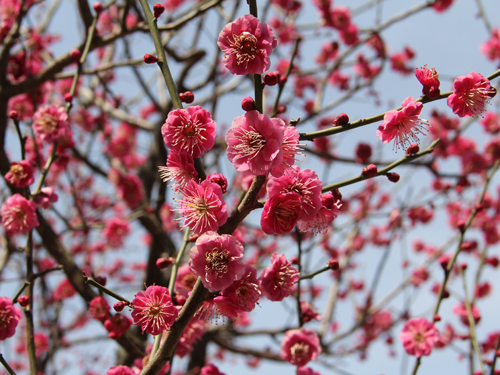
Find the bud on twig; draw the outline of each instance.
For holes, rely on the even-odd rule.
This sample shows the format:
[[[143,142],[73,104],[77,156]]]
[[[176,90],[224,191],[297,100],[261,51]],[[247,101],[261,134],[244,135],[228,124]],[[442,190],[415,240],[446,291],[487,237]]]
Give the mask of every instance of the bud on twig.
[[[191,91],[187,91],[183,93],[179,93],[179,95],[181,102],[189,104],[193,102],[194,100],[194,95]]]
[[[163,5],[158,3],[153,6],[154,13],[154,17],[157,19],[159,18],[164,11],[165,9]]]
[[[144,57],[144,61],[146,64],[150,64],[157,63],[158,60],[157,57],[154,56],[150,54],[145,54]]]

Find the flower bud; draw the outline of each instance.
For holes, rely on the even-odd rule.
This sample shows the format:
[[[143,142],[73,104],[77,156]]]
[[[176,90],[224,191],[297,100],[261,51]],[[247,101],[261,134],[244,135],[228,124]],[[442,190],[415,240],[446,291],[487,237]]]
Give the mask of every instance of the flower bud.
[[[64,94],[64,99],[67,103],[71,103],[73,99],[73,95],[69,93],[65,93],[67,94]]]
[[[349,122],[349,118],[347,114],[343,113],[342,113],[338,115],[335,121],[338,126],[342,126],[348,124]]]
[[[339,268],[339,261],[337,259],[333,259],[328,261],[327,260],[327,265],[330,269],[334,270],[338,270]]]
[[[19,115],[17,111],[15,110],[11,110],[9,113],[9,118],[10,118],[15,121],[18,121],[19,119]]]
[[[248,111],[255,110],[255,102],[253,98],[249,97],[244,97],[241,103],[242,110]]]
[[[93,8],[97,15],[99,15],[103,10],[103,5],[101,3],[97,2],[96,1],[93,5]]]
[[[376,165],[372,164],[370,164],[362,170],[361,176],[365,178],[375,177],[377,174],[378,173]]]
[[[419,152],[419,145],[415,143],[412,143],[408,148],[406,151],[406,156],[410,156],[415,154]]]
[[[114,304],[113,307],[115,311],[120,312],[124,309],[124,307],[128,305],[127,302],[123,301],[119,301]]]
[[[17,300],[20,305],[20,306],[25,307],[29,305],[30,301],[29,297],[25,295],[21,296],[19,296]]]
[[[70,55],[71,59],[78,62],[80,60],[81,56],[81,51],[78,49],[73,49],[70,51]]]
[[[161,258],[157,259],[156,264],[156,266],[160,269],[164,269],[168,267],[175,261],[173,257],[168,257],[170,258]]]
[[[144,61],[146,64],[150,64],[157,63],[158,61],[157,57],[154,56],[150,54],[145,54],[144,57]]]
[[[193,102],[194,100],[194,95],[191,91],[187,91],[183,93],[180,93],[179,95],[181,102],[189,104]]]
[[[277,106],[277,114],[281,114],[285,112],[286,112],[287,108],[285,105],[281,104]]]
[[[437,314],[436,314],[433,319],[434,322],[437,322],[441,321],[441,317]]]
[[[162,4],[158,4],[158,3],[153,6],[154,13],[154,17],[158,19],[161,15],[164,12],[165,8]]]
[[[269,86],[273,86],[277,84],[279,80],[279,74],[278,74],[275,72],[268,72],[264,77],[264,83]]]
[[[399,174],[395,173],[387,173],[387,175],[386,175],[389,181],[393,182],[394,183],[398,182],[400,178]]]

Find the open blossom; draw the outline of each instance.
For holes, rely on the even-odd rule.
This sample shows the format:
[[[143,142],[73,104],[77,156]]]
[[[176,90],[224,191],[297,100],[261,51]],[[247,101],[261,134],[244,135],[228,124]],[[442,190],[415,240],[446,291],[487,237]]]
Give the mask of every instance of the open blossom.
[[[222,197],[222,188],[217,184],[206,180],[199,184],[191,179],[184,189],[184,198],[179,202],[178,211],[184,218],[184,225],[190,228],[196,233],[201,234],[208,231],[212,231],[216,230],[227,221],[227,215],[226,204]]]
[[[486,42],[480,46],[480,51],[485,55],[492,61],[500,59],[500,30],[498,27],[494,27],[491,33],[491,38]]]
[[[233,164],[236,169],[241,172],[250,170],[249,171],[256,175],[265,175],[273,168],[280,166],[283,160],[283,151],[282,147],[285,128],[285,124],[283,120],[276,118],[271,119],[265,115],[255,110],[249,111],[233,120],[231,129],[226,133],[225,139],[228,146],[227,151],[228,158]]]
[[[299,140],[300,134],[295,126],[285,126],[284,130],[283,141],[281,147],[283,151],[283,155],[281,164],[271,169],[271,173],[274,177],[278,177],[282,176],[287,169],[294,165],[296,156],[299,152]]]
[[[35,136],[48,143],[53,143],[57,141],[68,132],[70,129],[68,121],[68,116],[63,106],[55,105],[44,105],[37,110],[33,116],[33,129]]]
[[[132,324],[132,320],[129,318],[119,313],[118,313],[113,316],[107,319],[104,324],[105,329],[109,332],[108,335],[110,338],[117,339],[121,337],[130,327]]]
[[[161,179],[165,182],[170,181],[174,181],[173,189],[176,191],[183,190],[190,180],[198,180],[198,174],[195,169],[193,157],[185,151],[177,152],[171,150],[168,156],[166,166],[160,166],[158,167]]]
[[[299,280],[300,274],[298,270],[291,266],[291,262],[287,260],[284,254],[272,253],[271,260],[272,264],[268,267],[263,269],[259,278],[261,283],[261,287],[264,294],[270,301],[282,301],[284,298],[289,296],[295,283]]]
[[[16,162],[12,162],[9,172],[5,176],[5,180],[15,187],[20,188],[26,187],[34,182],[34,176],[33,169],[30,163],[26,160],[22,160],[18,163]]]
[[[154,285],[149,287],[144,291],[137,293],[132,301],[133,309],[131,316],[134,320],[134,324],[141,326],[143,332],[154,335],[157,335],[166,330],[173,324],[178,314],[177,308],[173,306],[169,292],[167,288]]]
[[[435,325],[424,318],[412,318],[406,322],[400,334],[399,338],[403,345],[405,350],[407,353],[416,357],[426,356],[430,354],[434,345],[439,340],[439,333]]]
[[[102,322],[106,321],[108,318],[110,314],[110,309],[109,305],[104,297],[100,296],[97,296],[90,301],[89,306],[89,314],[95,319]]]
[[[220,235],[212,231],[203,234],[196,240],[196,244],[190,251],[190,255],[189,266],[196,275],[201,277],[201,281],[206,288],[212,291],[216,291],[221,290],[229,286],[236,280],[242,276],[245,269],[244,263],[240,260],[243,256],[244,249],[241,243],[232,236],[226,234]]]
[[[263,231],[267,234],[280,234],[289,233],[294,227],[298,221],[302,210],[302,198],[300,194],[293,192],[289,192],[287,193],[281,193],[273,196],[267,200],[264,206],[261,217],[261,226]]]
[[[339,198],[335,196],[332,192],[327,192],[326,194],[322,195],[321,199],[322,205],[320,209],[316,214],[316,216],[313,220],[309,221],[305,221],[301,222],[299,228],[301,232],[312,231],[317,234],[322,233],[326,233],[330,225],[337,216],[337,214],[341,212],[340,208],[342,205]]]
[[[8,235],[28,232],[39,224],[36,214],[36,203],[30,201],[19,194],[16,193],[4,202],[1,209],[2,223]]]
[[[475,72],[471,72],[465,76],[461,76],[457,77],[454,83],[454,93],[447,98],[447,104],[453,111],[453,113],[461,117],[481,115],[485,110],[485,105],[490,97],[493,97],[495,93],[490,84],[489,80],[480,74]]]
[[[223,63],[230,72],[235,75],[256,74],[261,74],[269,69],[271,62],[269,56],[277,45],[277,41],[273,34],[272,29],[267,25],[262,23],[254,15],[247,14],[226,25],[219,35],[217,43],[219,47],[225,54],[223,59]]]
[[[106,373],[106,375],[136,375],[136,372],[129,367],[127,366],[122,365],[118,365],[110,368]]]
[[[418,143],[419,141],[417,134],[425,134],[429,123],[425,120],[419,119],[423,106],[421,102],[416,102],[413,97],[407,97],[402,104],[402,108],[400,111],[392,110],[388,112],[384,115],[384,123],[380,125],[376,133],[379,138],[385,143],[388,143],[394,139],[394,147],[401,147],[405,149],[412,143]]]
[[[179,153],[185,151],[194,158],[198,158],[213,147],[216,133],[216,124],[212,119],[210,112],[199,106],[192,106],[185,109],[178,109],[171,111],[168,115],[164,125],[162,126],[161,131],[165,143],[170,149]]]
[[[305,366],[309,362],[316,359],[321,352],[320,342],[318,336],[314,331],[304,328],[289,330],[286,332],[281,344],[281,350],[280,354],[283,359],[296,366],[301,367]]]
[[[103,232],[102,232],[106,240],[108,245],[113,248],[118,248],[123,246],[123,241],[130,231],[130,227],[128,222],[126,219],[118,218],[112,218],[107,220]]]
[[[310,221],[315,219],[317,213],[320,209],[322,205],[321,200],[321,194],[322,184],[317,175],[313,170],[307,169],[302,170],[297,166],[293,166],[285,171],[283,176],[276,178],[270,178],[270,179],[267,185],[267,195],[269,199],[276,195],[291,192],[298,193],[301,197],[301,204],[302,208],[299,215],[300,220]]]
[[[11,299],[7,297],[0,297],[0,340],[4,340],[11,337],[15,334],[15,330],[18,324],[22,317],[21,309],[13,305],[13,303]]]
[[[242,311],[249,312],[253,311],[261,295],[259,284],[257,277],[257,270],[253,267],[249,265],[245,265],[244,271],[242,277],[235,281],[221,292],[221,296],[230,300],[233,305],[235,305],[235,309],[240,312]]]

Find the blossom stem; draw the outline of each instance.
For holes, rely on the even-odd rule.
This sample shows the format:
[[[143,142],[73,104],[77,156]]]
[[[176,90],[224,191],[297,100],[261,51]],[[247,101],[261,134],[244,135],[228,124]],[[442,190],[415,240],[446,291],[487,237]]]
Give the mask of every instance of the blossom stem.
[[[302,280],[311,279],[316,276],[327,271],[331,269],[330,267],[326,266],[318,270],[308,274],[300,276],[299,280]]]
[[[174,108],[178,109],[182,109],[183,107],[167,62],[165,51],[163,47],[159,30],[154,17],[151,11],[147,0],[139,0],[142,7],[148,23],[150,31],[155,47],[155,49],[158,55],[158,61],[157,63],[161,71],[163,76],[173,104]]]
[[[260,74],[254,74],[253,77],[254,81],[255,101],[255,109],[261,113],[263,113],[263,91],[262,78]],[[256,0],[250,0],[248,1],[250,13],[258,19],[258,11],[257,4]]]
[[[479,363],[481,374],[485,374],[483,362],[476,335],[475,323],[474,318],[472,314],[471,305],[468,294],[467,285],[464,271],[460,265],[457,267],[460,274],[462,280],[464,291],[464,301],[465,307],[467,311],[467,315],[469,324],[471,342],[477,357]],[[472,353],[471,355],[471,364],[472,362]]]
[[[32,374],[38,374],[37,365],[37,360],[35,350],[34,331],[33,310],[34,300],[33,302],[34,292],[34,282],[32,282],[33,276],[33,229],[27,233],[27,240],[25,248],[26,270],[26,276],[28,281],[27,286],[27,295],[29,299],[29,304],[24,308],[24,312],[26,319],[26,335],[28,354],[30,366],[30,370]]]
[[[497,353],[500,348],[500,333],[499,335],[493,355],[492,363],[490,368],[490,372],[489,375],[494,375],[495,371],[497,356],[498,358]]]
[[[301,282],[300,276],[297,282],[297,291],[296,295],[297,307],[298,320],[299,324],[299,328],[303,326],[304,322],[303,321],[303,317],[300,298],[301,298],[300,287],[300,280]],[[295,228],[295,232],[297,240],[298,254],[297,259],[298,257],[298,265],[297,265],[299,273],[299,275],[301,271],[302,251],[302,235],[299,230],[297,226]]]
[[[402,164],[408,163],[414,160],[432,152],[434,148],[438,143],[439,138],[433,142],[425,149],[416,154],[410,156],[406,156],[390,164],[384,168],[378,171],[376,175],[372,177],[365,177],[361,175],[338,183],[332,184],[326,186],[322,189],[322,193],[326,193],[326,192],[359,182],[366,179],[372,178],[383,175],[386,175],[389,171]]]
[[[4,367],[10,375],[16,375],[15,371],[14,371],[6,361],[1,353],[0,354],[0,362]]]
[[[293,63],[298,51],[298,46],[302,39],[300,37],[295,40],[295,42],[294,47],[292,53],[292,54],[289,65],[286,72],[285,77],[288,78],[293,68]],[[280,99],[285,86],[285,83],[279,85],[279,90],[277,95],[276,98],[272,112],[271,117],[275,117],[277,113],[277,108],[279,104]]]
[[[102,285],[96,281],[88,277],[84,271],[83,273],[83,277],[86,283],[91,285],[97,288],[103,292],[104,293],[120,301],[123,301],[130,305],[131,303],[130,301]]]
[[[184,235],[183,242],[180,249],[178,253],[175,261],[172,265],[172,269],[170,277],[168,289],[171,296],[173,295],[174,291],[175,284],[175,280],[177,275],[178,269],[182,261],[183,256],[189,242],[190,233],[190,229],[191,228],[187,227],[184,231]]]

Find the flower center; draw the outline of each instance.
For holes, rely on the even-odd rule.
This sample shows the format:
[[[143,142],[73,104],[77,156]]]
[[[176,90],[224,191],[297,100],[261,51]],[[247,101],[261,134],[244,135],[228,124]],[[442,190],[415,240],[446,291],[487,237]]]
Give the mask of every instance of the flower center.
[[[206,252],[206,259],[207,263],[205,267],[205,271],[210,271],[210,270],[214,271],[217,277],[221,277],[228,271],[229,251],[225,250],[222,250],[215,248],[210,252]]]
[[[155,317],[159,315],[161,311],[161,308],[158,306],[152,306],[149,310],[149,315]]]
[[[191,122],[188,122],[184,127],[182,130],[183,134],[187,137],[189,138],[193,138],[196,134],[197,133],[196,129]]]
[[[266,141],[264,137],[260,133],[256,131],[252,128],[249,130],[240,128],[237,136],[240,141],[234,148],[237,153],[235,159],[246,158],[252,159],[256,157],[259,153],[266,145]]]
[[[58,126],[58,122],[56,118],[52,115],[48,113],[44,113],[42,116],[41,123],[40,123],[44,132],[47,134],[51,134],[54,133]]]
[[[304,359],[307,358],[307,354],[309,350],[309,345],[302,342],[298,342],[291,347],[291,353],[292,357],[296,362],[300,362]]]
[[[244,64],[246,69],[249,61],[254,59],[257,51],[257,38],[249,32],[242,32],[241,35],[237,35],[233,34],[233,41],[228,37],[229,44],[231,48],[231,54],[236,54],[237,65]]]

